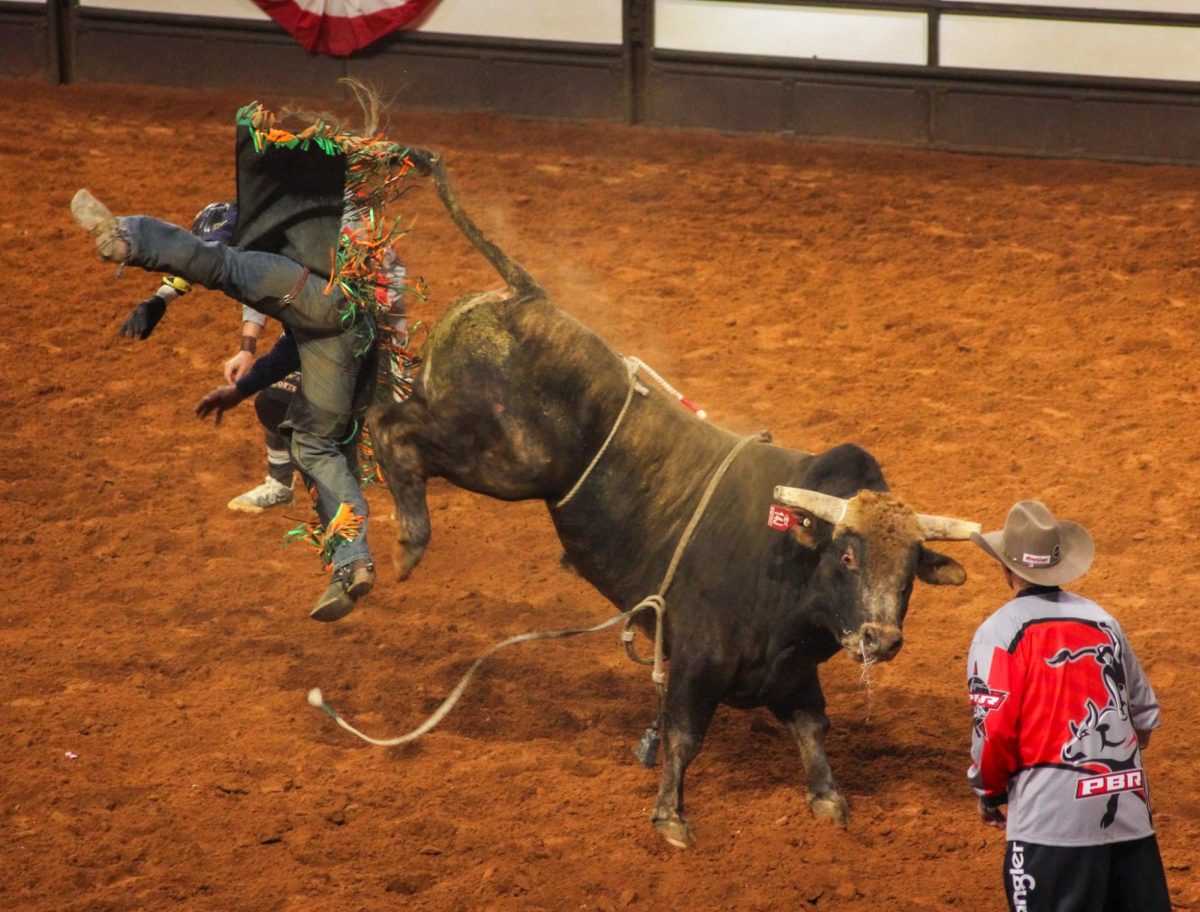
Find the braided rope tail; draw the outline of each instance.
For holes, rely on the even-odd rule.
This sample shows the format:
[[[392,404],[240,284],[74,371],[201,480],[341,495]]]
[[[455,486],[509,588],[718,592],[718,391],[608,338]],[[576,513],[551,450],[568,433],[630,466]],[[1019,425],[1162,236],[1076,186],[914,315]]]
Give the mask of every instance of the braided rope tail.
[[[325,713],[343,729],[371,744],[383,747],[394,747],[413,741],[435,728],[460,699],[479,667],[496,652],[515,644],[537,640],[560,639],[604,630],[622,622],[626,624],[625,638],[627,652],[633,657],[631,627],[636,616],[645,610],[654,610],[656,615],[654,665],[652,676],[658,695],[660,723],[665,710],[664,623],[666,610],[665,595],[673,580],[684,552],[722,478],[739,453],[747,444],[761,439],[758,434],[739,439],[711,476],[705,491],[677,545],[658,593],[647,597],[632,608],[591,627],[519,634],[495,644],[478,657],[435,711],[419,726],[406,734],[386,739],[373,738],[349,724],[324,700],[321,690],[315,687],[310,690],[307,697],[309,704]]]
[[[323,698],[321,690],[315,687],[308,692],[308,702],[326,714],[345,730],[374,745],[385,747],[398,746],[415,740],[436,727],[455,705],[482,664],[495,653],[509,646],[528,641],[564,638],[603,630],[630,619],[645,608],[641,605],[608,619],[592,627],[566,630],[533,632],[516,635],[495,644],[478,657],[435,711],[418,727],[403,735],[386,739],[379,739],[369,736],[346,722]]]

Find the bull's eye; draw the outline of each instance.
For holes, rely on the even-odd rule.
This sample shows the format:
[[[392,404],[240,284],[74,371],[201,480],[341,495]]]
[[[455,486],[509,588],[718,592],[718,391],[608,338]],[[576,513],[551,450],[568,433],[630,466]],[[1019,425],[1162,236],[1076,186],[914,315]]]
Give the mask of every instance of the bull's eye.
[[[853,551],[848,548],[841,553],[840,560],[841,564],[852,570],[857,569],[857,561]]]

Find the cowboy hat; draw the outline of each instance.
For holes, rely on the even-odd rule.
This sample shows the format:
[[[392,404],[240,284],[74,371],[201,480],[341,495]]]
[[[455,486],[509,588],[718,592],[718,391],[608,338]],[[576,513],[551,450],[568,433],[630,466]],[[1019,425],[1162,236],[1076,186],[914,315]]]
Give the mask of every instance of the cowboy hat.
[[[979,547],[1023,580],[1039,585],[1060,586],[1079,578],[1091,567],[1095,551],[1093,541],[1089,533],[1077,523],[1056,519],[1045,505],[1039,501],[1027,500],[1016,503],[1009,511],[1003,530],[985,533],[972,533],[971,538]]]

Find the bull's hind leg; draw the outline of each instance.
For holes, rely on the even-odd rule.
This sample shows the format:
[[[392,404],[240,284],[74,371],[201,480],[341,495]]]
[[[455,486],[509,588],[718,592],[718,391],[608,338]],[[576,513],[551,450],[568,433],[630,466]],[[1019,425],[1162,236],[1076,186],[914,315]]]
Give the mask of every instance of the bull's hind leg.
[[[376,414],[371,418],[376,458],[393,496],[397,529],[397,541],[393,559],[393,566],[397,580],[407,579],[424,554],[431,536],[431,526],[426,497],[426,474],[419,444],[422,421],[427,412],[415,402],[410,402]]]
[[[829,728],[829,721],[825,711],[825,702],[815,666],[798,680],[792,699],[786,704],[771,705],[770,709],[781,722],[785,724],[796,740],[806,772],[808,792],[807,801],[814,816],[830,818],[837,826],[846,827],[849,817],[848,803],[839,792],[826,756],[825,736]]]

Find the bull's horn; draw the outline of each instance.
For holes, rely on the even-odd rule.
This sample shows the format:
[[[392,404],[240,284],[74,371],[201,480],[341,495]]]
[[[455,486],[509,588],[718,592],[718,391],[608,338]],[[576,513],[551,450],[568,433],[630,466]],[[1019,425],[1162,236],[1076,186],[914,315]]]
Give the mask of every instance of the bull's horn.
[[[821,519],[836,525],[845,517],[848,501],[838,497],[807,489],[784,486],[775,486],[773,499],[782,504],[803,509]]]
[[[917,519],[924,539],[928,541],[944,541],[965,540],[969,539],[972,533],[979,533],[982,529],[981,525],[977,523],[949,517],[923,514],[918,514]]]

